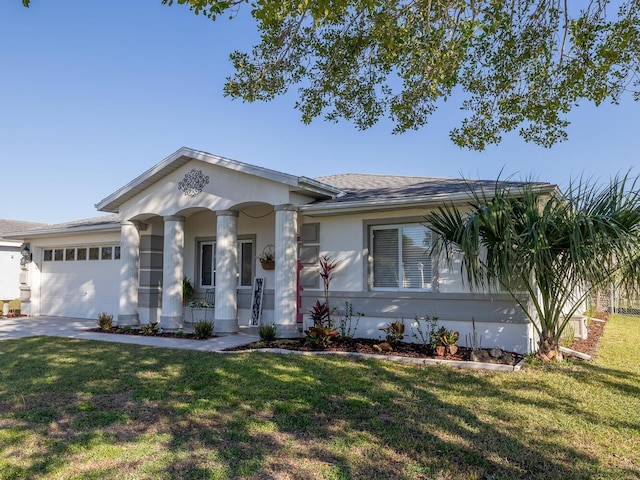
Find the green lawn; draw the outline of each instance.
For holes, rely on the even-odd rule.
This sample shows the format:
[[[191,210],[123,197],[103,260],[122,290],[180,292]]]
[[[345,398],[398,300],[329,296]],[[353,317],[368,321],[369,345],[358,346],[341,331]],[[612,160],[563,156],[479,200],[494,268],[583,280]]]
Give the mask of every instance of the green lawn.
[[[279,479],[348,478],[377,479],[503,479],[640,478],[640,318],[615,317],[608,323],[594,362],[529,366],[519,373],[490,373],[323,356],[307,356],[247,353],[229,355],[167,350],[110,343],[41,337],[0,342],[0,478],[275,478]]]

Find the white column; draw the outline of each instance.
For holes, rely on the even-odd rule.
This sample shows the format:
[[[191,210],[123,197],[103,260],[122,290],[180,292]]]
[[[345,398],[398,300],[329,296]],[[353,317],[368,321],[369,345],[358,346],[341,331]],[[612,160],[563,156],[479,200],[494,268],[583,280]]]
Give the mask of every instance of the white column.
[[[163,276],[162,299],[160,324],[163,329],[175,330],[183,327],[182,298],[183,261],[184,239],[184,217],[178,216],[164,216]]]
[[[117,321],[118,326],[134,326],[139,325],[139,319],[137,310],[138,306],[138,288],[140,236],[136,223],[128,221],[121,221],[121,230],[120,285],[119,311]]]
[[[217,219],[216,246],[216,269],[215,292],[215,331],[219,332],[234,333],[238,332],[237,302],[238,268],[237,235],[237,226],[238,212],[230,210],[216,211]]]
[[[299,334],[296,322],[296,313],[297,243],[297,207],[289,204],[275,206],[275,265],[274,320],[277,326],[277,334],[281,337],[295,337]]]

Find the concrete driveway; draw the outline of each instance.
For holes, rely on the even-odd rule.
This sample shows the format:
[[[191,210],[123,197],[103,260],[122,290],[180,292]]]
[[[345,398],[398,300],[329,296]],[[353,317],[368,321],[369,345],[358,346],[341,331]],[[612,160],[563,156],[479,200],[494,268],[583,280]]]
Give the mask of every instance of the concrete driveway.
[[[203,340],[180,339],[160,337],[153,337],[92,332],[87,330],[97,326],[97,320],[57,317],[19,317],[17,318],[0,318],[0,341],[10,339],[38,336],[50,336],[114,342],[151,346],[164,348],[183,349],[214,352],[260,340],[255,328],[240,327],[240,333]]]

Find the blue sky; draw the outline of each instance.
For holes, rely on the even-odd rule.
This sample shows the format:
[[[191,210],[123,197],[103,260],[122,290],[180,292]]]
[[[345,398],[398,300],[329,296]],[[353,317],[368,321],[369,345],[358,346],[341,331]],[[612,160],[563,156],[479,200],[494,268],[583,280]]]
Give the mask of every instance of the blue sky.
[[[640,105],[629,100],[620,106],[582,107],[570,113],[569,141],[548,149],[525,143],[517,134],[507,135],[503,143],[480,153],[461,149],[451,144],[447,133],[462,118],[457,97],[442,107],[423,130],[392,136],[392,125],[385,121],[362,133],[346,122],[335,124],[318,119],[308,126],[301,123],[298,111],[294,109],[295,92],[269,103],[248,104],[222,97],[222,85],[232,69],[227,55],[234,49],[248,50],[257,36],[249,17],[211,22],[181,6],[165,7],[160,0],[32,0],[32,8],[24,9],[20,0],[1,0],[0,5],[0,166],[2,179],[0,217],[54,223],[99,215],[93,205],[180,147],[185,146],[296,175],[312,177],[346,172],[495,179],[502,169],[504,174],[567,185],[569,179],[582,174],[604,180],[618,172],[637,171],[640,137],[637,121]]]

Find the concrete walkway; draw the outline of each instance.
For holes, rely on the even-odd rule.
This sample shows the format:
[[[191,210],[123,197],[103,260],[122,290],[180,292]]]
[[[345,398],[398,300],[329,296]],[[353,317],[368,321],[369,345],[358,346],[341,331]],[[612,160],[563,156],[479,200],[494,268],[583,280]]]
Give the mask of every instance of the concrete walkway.
[[[0,341],[10,339],[37,336],[50,336],[114,342],[168,348],[215,352],[228,348],[250,343],[259,340],[257,328],[241,327],[239,333],[203,340],[198,340],[145,336],[101,333],[87,331],[89,329],[97,327],[97,320],[56,317],[20,317],[16,318],[0,318]]]

